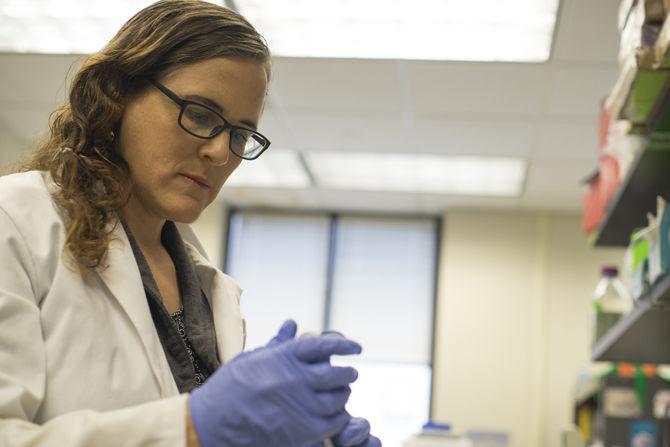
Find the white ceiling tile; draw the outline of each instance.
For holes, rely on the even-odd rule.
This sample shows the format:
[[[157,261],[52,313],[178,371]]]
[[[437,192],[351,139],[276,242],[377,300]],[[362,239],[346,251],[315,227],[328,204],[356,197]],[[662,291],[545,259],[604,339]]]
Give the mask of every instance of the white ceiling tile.
[[[574,66],[559,66],[549,79],[547,104],[545,112],[550,116],[557,116],[597,117],[599,113],[601,100],[608,95],[618,76],[618,68],[614,65],[609,68],[590,68]]]
[[[0,172],[4,171],[5,166],[15,163],[18,157],[24,154],[28,151],[32,149],[31,144],[7,132],[0,129]]]
[[[288,127],[286,116],[274,103],[270,97],[259,124],[259,131],[271,141],[272,147],[282,147],[286,148],[295,147],[295,140]]]
[[[78,66],[82,60],[82,56],[70,55],[47,55],[25,54],[10,54],[0,54],[0,70],[16,89],[15,91],[8,91],[4,89],[0,98],[5,99],[32,102],[44,102],[58,104],[64,100],[67,94],[67,83],[76,72]]]
[[[291,149],[318,150],[395,151],[402,151],[407,150],[403,120],[399,113],[385,112],[342,111],[334,109],[324,108],[310,111],[285,109],[284,113],[291,134],[295,138],[296,147]]]
[[[539,112],[549,66],[545,64],[517,64],[414,62],[407,65],[411,103],[413,109],[417,111],[442,111],[455,113],[513,115],[533,116]]]
[[[434,147],[433,152],[442,153],[450,155],[474,155],[527,157],[531,155],[535,124],[532,120],[496,119],[464,119],[457,115],[417,113],[412,125],[407,134],[408,145],[414,141],[418,147]]]
[[[551,119],[538,125],[538,136],[536,144],[533,151],[533,155],[539,158],[552,158],[579,159],[591,162],[595,164],[596,160],[598,136],[597,138],[598,129],[596,119],[587,118],[582,120],[584,122],[569,122],[551,121]]]
[[[534,133],[534,125],[531,121],[465,119],[442,114],[418,114],[414,116],[403,116],[397,113],[328,111],[324,111],[319,114],[310,113],[300,110],[285,110],[283,116],[287,123],[296,148],[308,150],[346,150],[369,151],[373,150],[401,152],[411,151],[453,155],[513,156],[530,157]]]
[[[275,96],[279,105],[283,107],[312,108],[317,110],[323,108],[335,108],[372,110],[381,109],[399,109],[401,104],[400,99],[398,72],[403,62],[384,60],[309,59],[287,58],[275,58],[273,65],[273,77],[270,87],[270,93]]]
[[[614,63],[617,59],[619,43],[619,37],[617,27],[618,1],[610,0],[563,0],[559,17],[557,38],[554,47],[553,59],[560,61],[573,61]]]
[[[33,141],[42,136],[48,129],[48,125],[49,115],[52,110],[48,105],[33,104],[22,106],[15,103],[0,103],[0,133],[8,132],[25,141]]]
[[[594,164],[587,160],[535,159],[530,164],[525,192],[522,198],[522,203],[544,208],[556,206],[561,207],[568,207],[572,206],[576,209],[580,207],[583,188],[581,182],[587,175],[593,171]]]
[[[0,56],[0,103],[9,101],[14,102],[21,101],[24,95],[22,96],[20,84],[10,77],[6,66],[6,62],[1,54]]]

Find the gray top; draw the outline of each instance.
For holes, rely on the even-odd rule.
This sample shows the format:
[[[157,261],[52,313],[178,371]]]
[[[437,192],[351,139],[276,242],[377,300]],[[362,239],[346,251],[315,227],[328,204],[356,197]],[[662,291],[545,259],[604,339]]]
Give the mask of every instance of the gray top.
[[[176,227],[173,222],[167,220],[162,229],[161,242],[168,252],[175,266],[182,306],[179,311],[171,315],[167,310],[148,264],[127,225],[123,224],[138,265],[153,320],[178,389],[180,393],[189,392],[204,382],[221,364],[218,356],[212,311],[199,283],[195,268]]]

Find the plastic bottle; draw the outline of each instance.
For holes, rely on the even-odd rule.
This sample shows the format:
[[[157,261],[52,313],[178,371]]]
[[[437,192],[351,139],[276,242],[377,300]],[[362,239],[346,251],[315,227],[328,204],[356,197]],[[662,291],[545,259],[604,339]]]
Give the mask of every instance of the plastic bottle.
[[[633,302],[628,291],[618,276],[618,269],[615,267],[608,266],[601,269],[601,278],[596,287],[593,293],[592,302],[592,344],[594,344],[625,315],[632,310]]]

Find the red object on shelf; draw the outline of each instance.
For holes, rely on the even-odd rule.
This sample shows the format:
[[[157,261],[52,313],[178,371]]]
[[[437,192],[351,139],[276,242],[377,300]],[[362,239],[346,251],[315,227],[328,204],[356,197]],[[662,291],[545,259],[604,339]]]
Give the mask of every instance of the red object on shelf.
[[[598,153],[599,157],[605,155],[605,150],[607,146],[610,128],[610,125],[612,121],[612,115],[611,111],[605,104],[605,100],[603,100],[601,104],[601,111],[599,121],[599,132]]]
[[[620,172],[618,160],[607,152],[608,144],[613,118],[611,110],[604,99],[601,103],[599,123],[598,157],[599,161],[597,171],[584,182],[589,186],[583,198],[583,229],[588,234],[596,230],[606,214],[608,204],[615,194],[620,184]]]
[[[597,229],[598,226],[605,216],[608,204],[615,194],[620,184],[619,165],[617,160],[613,157],[609,155],[602,155],[600,159],[598,172],[589,181],[589,188],[584,197],[583,204],[583,229],[587,234]]]

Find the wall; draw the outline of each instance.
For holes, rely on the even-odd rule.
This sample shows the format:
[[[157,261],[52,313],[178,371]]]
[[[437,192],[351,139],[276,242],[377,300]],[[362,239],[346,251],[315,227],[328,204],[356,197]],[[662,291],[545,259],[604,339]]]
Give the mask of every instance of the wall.
[[[560,431],[571,423],[571,390],[576,371],[588,357],[587,314],[589,296],[598,278],[599,265],[606,263],[619,263],[623,256],[621,250],[589,248],[581,232],[579,216],[506,213],[450,212],[444,219],[442,255],[439,275],[434,382],[433,415],[436,420],[452,423],[458,431],[475,428],[505,431],[510,434],[512,447],[559,447]]]
[[[560,431],[571,423],[571,393],[576,371],[588,357],[587,314],[590,296],[602,264],[621,262],[623,251],[615,249],[593,249],[587,246],[578,216],[503,212],[459,212],[445,214],[439,276],[434,381],[433,414],[436,420],[452,423],[458,431],[476,428],[505,431],[512,435],[512,447],[560,447]],[[209,207],[194,226],[212,260],[220,261],[225,222],[223,205],[218,201]]]
[[[209,260],[220,268],[222,267],[223,251],[225,247],[224,235],[226,234],[227,216],[227,211],[222,201],[217,199],[208,206],[192,226],[200,241],[208,254]]]

